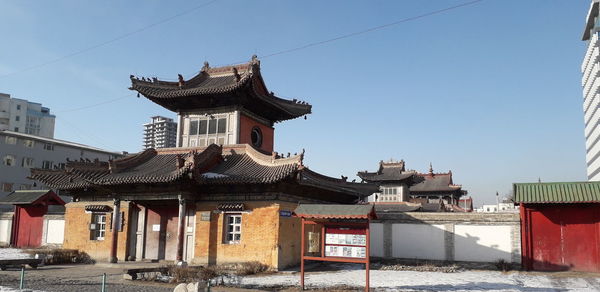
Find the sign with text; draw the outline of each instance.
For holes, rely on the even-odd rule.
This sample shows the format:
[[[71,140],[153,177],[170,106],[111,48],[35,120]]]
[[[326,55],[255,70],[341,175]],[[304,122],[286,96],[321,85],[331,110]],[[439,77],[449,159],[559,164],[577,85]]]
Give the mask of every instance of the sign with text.
[[[366,258],[366,230],[364,229],[336,227],[336,228],[327,227],[325,231],[325,256],[330,257],[339,257],[362,258]]]

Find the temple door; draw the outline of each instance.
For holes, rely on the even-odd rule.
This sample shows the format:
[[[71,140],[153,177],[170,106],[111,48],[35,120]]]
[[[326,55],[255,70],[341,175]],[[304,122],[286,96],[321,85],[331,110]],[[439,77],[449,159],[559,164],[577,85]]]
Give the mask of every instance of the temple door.
[[[144,259],[145,234],[146,222],[146,208],[144,207],[137,210],[137,219],[135,233],[135,257],[138,261]]]
[[[195,223],[195,209],[196,208],[192,207],[187,209],[186,214],[186,220],[185,218],[186,225],[184,229],[185,234],[184,235],[184,242],[183,261],[189,262],[193,259],[194,255],[194,241],[195,227],[194,229]]]

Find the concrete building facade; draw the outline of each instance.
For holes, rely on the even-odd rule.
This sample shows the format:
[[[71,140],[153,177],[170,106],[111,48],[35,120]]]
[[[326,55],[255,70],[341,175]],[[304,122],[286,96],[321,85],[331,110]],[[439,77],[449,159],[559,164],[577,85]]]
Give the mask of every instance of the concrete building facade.
[[[0,131],[5,130],[50,138],[54,138],[55,116],[50,113],[50,109],[39,104],[22,99],[13,98],[8,94],[0,93]]]
[[[34,181],[27,178],[30,174],[30,168],[57,169],[64,168],[67,159],[73,161],[87,160],[92,161],[97,159],[101,161],[105,161],[121,157],[122,153],[109,151],[81,144],[60,140],[41,137],[9,131],[0,131],[0,179],[0,198],[15,190],[20,190],[43,189],[48,188],[37,182],[34,187]]]
[[[167,148],[176,146],[177,130],[177,123],[173,121],[173,119],[160,116],[153,116],[150,123],[144,124],[144,149],[155,148]]]
[[[593,181],[600,181],[600,111],[598,110],[600,107],[600,44],[599,37],[600,23],[598,23],[598,18],[599,4],[598,0],[593,0],[586,19],[586,24],[583,35],[582,40],[587,42],[588,46],[581,66],[583,94],[583,105],[585,128],[587,173],[588,180]]]

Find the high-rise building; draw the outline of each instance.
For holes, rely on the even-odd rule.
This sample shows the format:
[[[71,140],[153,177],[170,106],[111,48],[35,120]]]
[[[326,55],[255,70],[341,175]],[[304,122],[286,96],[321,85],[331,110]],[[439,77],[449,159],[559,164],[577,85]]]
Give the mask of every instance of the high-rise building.
[[[167,148],[176,146],[177,128],[177,123],[173,121],[173,119],[160,116],[155,116],[151,118],[151,122],[144,124],[144,149],[153,148]]]
[[[586,25],[583,34],[582,40],[588,43],[587,50],[581,66],[582,75],[583,97],[583,104],[585,127],[586,151],[587,174],[588,180],[595,181],[600,181],[600,111],[598,110],[600,107],[600,44],[599,37],[600,25],[598,17],[599,13],[599,0],[593,0],[590,7],[586,20]]]
[[[49,138],[54,138],[55,115],[50,114],[50,109],[42,106],[41,104],[32,102],[22,99],[13,98],[8,94],[0,93],[0,131],[5,130],[38,136]]]

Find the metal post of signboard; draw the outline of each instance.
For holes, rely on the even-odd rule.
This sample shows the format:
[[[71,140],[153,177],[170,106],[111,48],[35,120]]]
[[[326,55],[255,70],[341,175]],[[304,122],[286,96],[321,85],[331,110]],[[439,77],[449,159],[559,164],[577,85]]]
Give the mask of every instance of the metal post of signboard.
[[[301,290],[304,290],[304,264],[305,246],[305,219],[303,218],[301,218],[301,265]]]
[[[366,232],[366,249],[365,253],[366,259],[366,282],[365,291],[367,292],[369,291],[370,283],[370,223],[369,225],[370,221],[371,220],[367,219]]]

